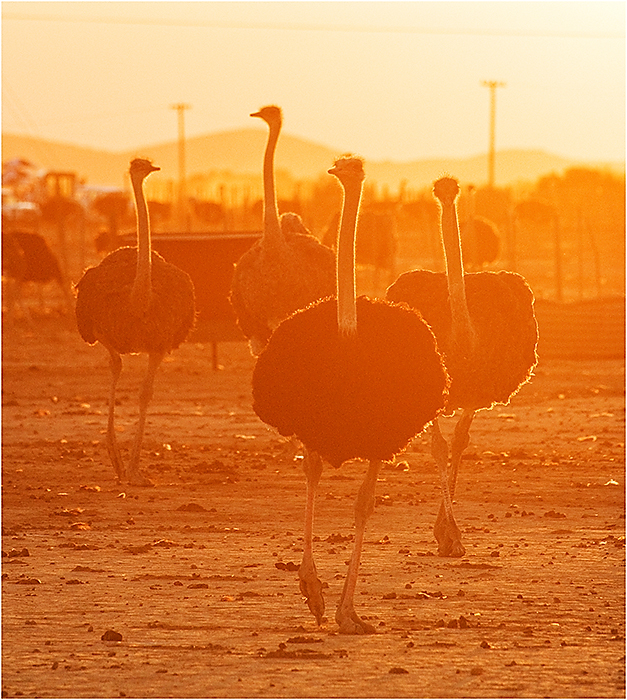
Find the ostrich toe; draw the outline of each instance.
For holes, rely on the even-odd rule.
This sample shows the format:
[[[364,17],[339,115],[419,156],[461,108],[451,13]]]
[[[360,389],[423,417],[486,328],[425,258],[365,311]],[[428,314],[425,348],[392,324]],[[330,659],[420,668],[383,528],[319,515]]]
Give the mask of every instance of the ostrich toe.
[[[144,475],[141,471],[137,471],[130,475],[128,480],[130,485],[146,487],[154,487],[155,483],[150,479]]]
[[[306,599],[307,604],[316,621],[319,626],[322,624],[325,607],[324,599],[322,594],[323,584],[318,578],[315,569],[308,571],[303,569],[302,564],[299,570],[299,583],[301,592]]]
[[[116,475],[116,480],[118,484],[123,483],[126,475],[126,470],[117,445],[118,444],[107,441],[107,450]]]
[[[375,627],[358,616],[352,607],[345,609],[340,606],[336,613],[336,621],[339,626],[339,630],[340,634],[349,634],[353,635],[372,634],[376,632]]]
[[[434,535],[438,543],[438,555],[442,557],[463,557],[466,551],[461,541],[461,533],[455,522],[449,522],[443,514],[442,517],[438,517],[434,526]]]

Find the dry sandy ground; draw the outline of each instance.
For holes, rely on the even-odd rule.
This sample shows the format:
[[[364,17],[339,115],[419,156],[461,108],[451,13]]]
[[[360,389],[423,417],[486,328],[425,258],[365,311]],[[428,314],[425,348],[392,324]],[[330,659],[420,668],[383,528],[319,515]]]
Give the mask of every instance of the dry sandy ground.
[[[356,597],[357,610],[377,626],[376,636],[339,636],[333,616],[352,544],[354,498],[365,470],[359,462],[324,471],[315,527],[317,564],[326,589],[328,621],[318,629],[301,598],[295,569],[301,558],[305,483],[291,445],[258,420],[251,408],[250,380],[253,363],[243,342],[219,345],[221,370],[212,371],[210,345],[186,343],[161,366],[147,427],[142,464],[156,482],[155,488],[117,487],[104,445],[108,368],[105,352],[81,342],[71,319],[38,319],[35,332],[22,325],[5,331],[3,365],[2,691],[12,697],[625,697],[625,575],[624,367],[621,361],[581,362],[541,361],[534,378],[509,405],[480,414],[475,420],[456,495],[457,516],[468,552],[463,559],[440,558],[431,531],[441,495],[425,437],[416,438],[409,451],[381,473],[375,514],[369,524]],[[145,357],[127,358],[119,392],[119,437],[128,449],[137,413],[137,388]]]

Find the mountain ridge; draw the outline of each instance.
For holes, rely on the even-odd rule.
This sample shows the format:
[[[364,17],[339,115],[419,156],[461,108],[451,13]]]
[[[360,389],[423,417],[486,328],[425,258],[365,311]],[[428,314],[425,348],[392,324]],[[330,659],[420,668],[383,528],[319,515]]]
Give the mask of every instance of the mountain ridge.
[[[149,157],[160,166],[165,179],[176,180],[178,176],[178,143],[174,141],[117,152],[97,149],[16,134],[2,133],[2,161],[24,158],[43,170],[75,171],[79,178],[91,185],[125,186],[129,161],[136,156]],[[218,172],[227,174],[261,176],[262,159],[267,137],[266,130],[249,128],[215,133],[187,138],[185,152],[187,177]],[[368,180],[394,191],[404,181],[413,189],[429,187],[433,181],[445,173],[455,177],[462,183],[484,184],[487,180],[487,153],[464,158],[434,158],[404,162],[388,161],[367,161]],[[551,154],[541,150],[508,150],[496,151],[495,176],[497,186],[513,185],[518,182],[535,182],[539,177],[577,167],[601,169],[624,173],[624,163],[587,163]],[[341,151],[284,133],[276,148],[276,169],[289,172],[294,180],[313,180],[325,174]]]

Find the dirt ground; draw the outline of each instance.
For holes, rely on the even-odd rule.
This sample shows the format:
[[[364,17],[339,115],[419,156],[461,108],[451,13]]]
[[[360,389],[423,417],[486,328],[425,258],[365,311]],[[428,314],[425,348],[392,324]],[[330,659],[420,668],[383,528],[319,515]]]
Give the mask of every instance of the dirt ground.
[[[109,374],[105,350],[83,344],[70,318],[45,317],[30,330],[23,322],[3,332],[2,689],[3,697],[625,697],[625,442],[624,362],[541,360],[533,379],[508,406],[480,413],[474,422],[456,493],[456,512],[468,553],[461,559],[439,558],[432,530],[440,499],[437,474],[424,435],[380,475],[376,509],[368,527],[356,597],[357,611],[378,627],[375,636],[339,636],[333,615],[352,545],[354,499],[366,468],[358,462],[324,470],[316,514],[316,552],[319,575],[326,582],[327,620],[319,629],[300,595],[296,571],[301,555],[305,485],[295,448],[258,420],[251,408],[251,358],[244,342],[219,344],[219,371],[212,370],[211,344],[187,343],[162,363],[148,417],[142,462],[155,488],[116,486],[104,443]],[[127,357],[119,389],[118,423],[122,444],[127,454],[137,415],[137,392],[146,357]]]

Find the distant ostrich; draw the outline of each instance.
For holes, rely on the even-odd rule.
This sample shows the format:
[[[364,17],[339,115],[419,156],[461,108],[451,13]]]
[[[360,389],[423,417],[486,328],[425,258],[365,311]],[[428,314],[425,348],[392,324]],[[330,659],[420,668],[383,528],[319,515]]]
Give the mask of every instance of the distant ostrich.
[[[25,276],[27,268],[27,263],[24,251],[13,232],[2,229],[2,276],[14,280],[22,280]]]
[[[263,173],[264,191],[264,228],[262,238],[249,249],[236,263],[229,298],[238,320],[238,325],[248,340],[253,355],[258,355],[279,323],[295,311],[318,299],[333,295],[335,290],[335,254],[306,231],[297,214],[283,215],[283,226],[279,220],[274,177],[274,155],[282,123],[282,113],[278,106],[267,106],[250,115],[262,119],[269,125],[269,134],[264,157]]]
[[[357,265],[367,265],[373,267],[372,283],[373,289],[379,289],[380,277],[388,278],[383,282],[386,287],[395,276],[396,256],[397,248],[396,217],[394,213],[383,209],[377,209],[376,205],[365,211],[361,210],[357,226],[356,261]],[[339,210],[332,218],[327,226],[323,236],[322,242],[332,248],[335,246],[340,219]]]
[[[204,223],[214,226],[221,225],[225,228],[226,212],[224,208],[220,203],[212,201],[205,201],[194,198],[190,198],[190,204],[193,209],[194,215]]]
[[[98,341],[109,351],[112,379],[109,400],[107,447],[117,478],[121,483],[127,475],[130,485],[153,485],[139,470],[140,453],[148,405],[152,397],[155,374],[165,355],[180,345],[187,337],[194,324],[195,310],[193,282],[187,274],[152,251],[148,211],[143,191],[143,181],[150,173],[160,169],[144,159],[134,159],[130,165],[130,175],[136,203],[137,225],[137,247],[122,247],[106,256],[98,266],[88,269],[77,284],[76,316],[79,333],[87,343],[94,344]],[[127,474],[117,444],[114,425],[115,395],[116,387],[122,368],[121,354],[135,353],[148,353],[147,373],[139,396],[139,420]]]
[[[465,271],[470,272],[482,270],[485,266],[495,262],[500,254],[500,237],[497,227],[488,219],[475,214],[475,202],[476,190],[474,186],[470,184],[468,191],[469,210],[466,220],[460,223],[461,244]]]
[[[58,258],[49,246],[46,240],[41,234],[22,230],[2,232],[2,271],[4,277],[14,281],[16,288],[15,293],[17,300],[21,305],[24,285],[30,282],[43,285],[53,281],[57,283],[63,295],[67,308],[71,308],[71,296],[61,270]]]
[[[101,195],[95,199],[92,205],[93,209],[107,219],[108,228],[99,234],[96,238],[95,242],[96,248],[99,253],[108,253],[120,247],[120,237],[119,233],[120,223],[126,216],[128,209],[128,199],[126,193],[119,191],[112,191]]]
[[[337,298],[323,299],[293,314],[276,329],[257,361],[253,374],[253,408],[263,421],[277,428],[282,435],[298,437],[315,457],[306,468],[307,488],[303,561],[300,573],[302,591],[319,625],[324,609],[321,584],[317,577],[312,548],[314,498],[322,467],[320,456],[336,467],[351,459],[369,460],[367,475],[357,497],[355,509],[356,532],[354,549],[336,615],[341,633],[357,634],[374,632],[374,627],[355,613],[353,600],[366,523],[374,508],[374,491],[381,462],[392,460],[444,408],[448,378],[432,332],[419,315],[408,307],[355,295],[355,229],[364,176],[362,159],[346,156],[337,160],[329,172],[337,177],[344,189],[344,203],[338,243],[337,278]]]
[[[493,407],[497,403],[506,404],[522,385],[528,381],[537,362],[536,348],[538,336],[532,292],[523,277],[515,273],[503,271],[464,274],[455,201],[459,191],[457,180],[443,177],[434,184],[434,193],[441,205],[441,232],[446,261],[446,273],[416,270],[402,274],[388,290],[387,297],[390,301],[407,303],[420,312],[433,329],[452,381],[446,407],[447,415],[462,408],[462,414],[456,425],[451,446],[450,474],[448,459],[448,446],[440,431],[437,419],[433,424],[431,453],[440,469],[444,496],[434,529],[440,556],[462,556],[465,552],[452,510],[452,503],[461,456],[469,441],[469,430],[476,411]]]
[[[498,258],[500,251],[500,236],[497,228],[489,219],[475,215],[472,219],[468,219],[460,224],[461,241],[464,259],[464,266],[466,272],[481,271],[485,266],[494,263]]]
[[[21,281],[24,277],[27,265],[25,255],[15,236],[5,231],[3,224],[2,237],[2,256],[1,261],[2,265],[3,299],[3,313],[6,309],[5,327],[14,322],[17,304],[22,302],[21,293]]]

